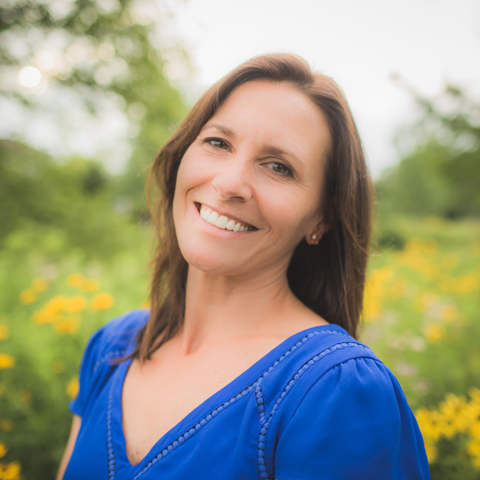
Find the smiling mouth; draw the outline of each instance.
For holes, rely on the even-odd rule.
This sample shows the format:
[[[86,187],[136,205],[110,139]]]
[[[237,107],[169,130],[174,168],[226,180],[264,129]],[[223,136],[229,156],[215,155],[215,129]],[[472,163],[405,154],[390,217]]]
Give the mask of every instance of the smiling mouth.
[[[202,219],[211,225],[218,227],[218,228],[235,232],[241,232],[252,231],[259,230],[253,226],[246,223],[237,221],[219,213],[209,207],[197,202],[195,202],[196,207]]]

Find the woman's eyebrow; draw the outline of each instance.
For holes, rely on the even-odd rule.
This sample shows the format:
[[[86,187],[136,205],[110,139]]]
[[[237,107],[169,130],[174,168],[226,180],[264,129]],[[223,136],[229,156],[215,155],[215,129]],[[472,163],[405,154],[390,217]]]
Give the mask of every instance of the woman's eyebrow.
[[[234,137],[236,136],[234,132],[232,130],[225,126],[219,124],[213,123],[207,123],[202,129],[202,131],[207,129],[214,128],[229,136]]]
[[[296,155],[289,151],[284,150],[278,147],[271,145],[265,145],[263,150],[270,155],[284,156],[288,156],[298,163],[302,164],[301,160]],[[228,136],[235,138],[236,136],[235,132],[229,128],[223,125],[215,123],[207,123],[202,129],[202,131],[207,130],[213,128],[218,130]]]
[[[267,145],[263,148],[265,152],[271,155],[283,156],[287,156],[291,157],[294,161],[299,163],[302,164],[301,160],[294,154],[291,152],[283,150],[280,148],[271,145]]]

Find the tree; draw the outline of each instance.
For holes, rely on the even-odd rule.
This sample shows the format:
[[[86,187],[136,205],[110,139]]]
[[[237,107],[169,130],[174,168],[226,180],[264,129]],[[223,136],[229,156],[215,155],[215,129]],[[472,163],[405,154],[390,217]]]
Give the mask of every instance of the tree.
[[[406,153],[399,164],[386,172],[376,184],[379,200],[379,210],[385,214],[393,212],[420,215],[435,215],[446,218],[476,217],[480,216],[480,102],[471,97],[464,89],[448,84],[440,94],[432,98],[427,98],[409,87],[421,112],[421,118],[400,136],[399,143],[405,145],[410,145],[410,152]]]
[[[46,115],[55,109],[59,99],[68,97],[68,104],[82,105],[94,116],[108,103],[115,105],[127,115],[131,124],[131,143],[133,151],[127,169],[128,177],[119,183],[119,193],[128,197],[133,209],[139,212],[145,211],[143,190],[145,169],[172,129],[185,115],[186,110],[180,94],[170,83],[166,75],[169,62],[175,61],[189,70],[188,56],[182,47],[169,41],[159,28],[166,25],[171,14],[164,4],[147,0],[0,0],[0,76],[3,80],[0,84],[0,100],[26,105],[32,111],[39,110]],[[65,115],[67,106],[57,109],[59,123]],[[48,103],[44,100],[49,91]]]
[[[0,248],[8,248],[10,256],[16,252],[23,258],[30,253],[38,254],[55,260],[75,251],[80,252],[84,258],[93,259],[110,260],[125,247],[123,231],[129,226],[122,216],[116,215],[112,206],[111,178],[98,162],[74,158],[62,165],[55,163],[51,157],[18,142],[7,140],[0,140],[0,237]]]

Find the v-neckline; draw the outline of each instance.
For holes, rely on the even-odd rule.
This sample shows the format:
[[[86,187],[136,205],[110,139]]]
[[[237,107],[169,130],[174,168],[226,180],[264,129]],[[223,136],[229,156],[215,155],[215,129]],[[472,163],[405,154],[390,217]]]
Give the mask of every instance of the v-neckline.
[[[112,380],[109,402],[108,423],[109,453],[114,456],[116,466],[126,467],[135,476],[144,469],[151,460],[158,455],[169,445],[216,408],[248,387],[274,362],[274,358],[278,357],[296,343],[298,339],[307,335],[315,330],[331,330],[343,333],[348,333],[341,327],[334,324],[326,324],[308,328],[290,336],[267,353],[229,383],[213,394],[190,412],[159,439],[136,465],[132,465],[126,453],[126,440],[122,424],[123,414],[122,394],[126,376],[132,362],[131,358],[120,364]]]

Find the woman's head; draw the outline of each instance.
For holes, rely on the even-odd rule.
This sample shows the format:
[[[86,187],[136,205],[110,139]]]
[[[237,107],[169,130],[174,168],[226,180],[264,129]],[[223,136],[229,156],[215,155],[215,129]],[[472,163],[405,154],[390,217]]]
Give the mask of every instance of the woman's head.
[[[178,169],[173,206],[173,215],[178,244],[183,256],[189,265],[211,274],[234,276],[261,277],[271,283],[272,276],[286,271],[293,251],[301,240],[312,233],[327,230],[322,220],[321,193],[323,189],[324,167],[330,148],[329,128],[321,111],[302,93],[288,83],[262,79],[243,83],[234,90],[202,128],[195,140],[186,151]]]
[[[224,245],[228,251],[229,243],[215,239],[215,229],[204,222],[191,207],[204,205],[259,229],[245,232],[234,239],[247,256],[253,249],[259,256],[253,260],[270,258],[261,247],[271,242],[278,246],[278,260],[286,260],[288,281],[291,289],[304,304],[330,322],[339,324],[354,336],[361,311],[370,233],[371,207],[371,185],[358,133],[345,97],[331,78],[312,71],[304,60],[294,55],[274,54],[254,58],[239,66],[209,89],[196,104],[153,163],[149,177],[159,188],[160,196],[153,215],[158,233],[158,254],[153,261],[154,272],[151,290],[151,314],[145,329],[139,335],[136,354],[143,360],[177,331],[183,320],[187,263],[182,252],[201,268],[201,256],[188,238],[188,221],[197,221],[203,232],[205,245]],[[279,214],[268,193],[284,195],[289,215],[286,219]],[[302,179],[305,185],[281,175],[296,165],[299,170],[306,166]],[[296,224],[293,217],[295,211],[302,215],[294,232],[288,231],[288,226]],[[202,267],[215,269],[215,258],[211,257]],[[226,158],[237,172],[225,168],[221,160]],[[194,171],[195,157],[205,168]],[[234,232],[219,230],[217,235],[232,236]],[[153,342],[163,332],[161,344]],[[255,239],[261,239],[266,243],[256,244]],[[252,122],[260,129],[257,135]],[[291,202],[300,199],[292,208]],[[177,222],[180,246],[176,233]]]

